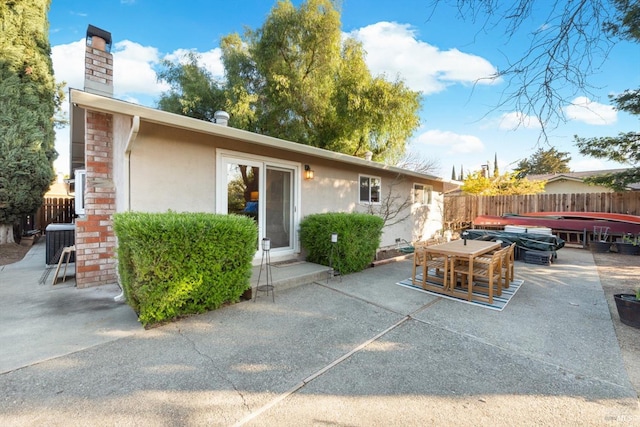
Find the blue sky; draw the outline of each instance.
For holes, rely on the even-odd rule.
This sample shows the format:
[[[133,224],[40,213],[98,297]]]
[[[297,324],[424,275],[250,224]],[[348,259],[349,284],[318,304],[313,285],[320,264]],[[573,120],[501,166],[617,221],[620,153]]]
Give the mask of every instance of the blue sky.
[[[474,81],[502,68],[519,57],[527,46],[526,33],[509,40],[501,28],[483,32],[479,26],[459,19],[455,9],[443,4],[434,12],[430,0],[401,0],[394,2],[374,0],[342,0],[342,31],[360,40],[368,53],[367,62],[373,74],[385,74],[391,79],[400,76],[411,88],[422,92],[421,126],[410,140],[410,150],[438,163],[436,174],[448,179],[454,165],[458,174],[462,165],[466,172],[479,169],[483,163],[492,162],[497,154],[500,171],[510,170],[520,160],[536,152],[540,129],[533,124],[516,128],[513,120],[523,113],[507,108],[495,109],[506,86],[505,81],[474,85]],[[134,0],[115,0],[96,2],[69,0],[53,0],[49,14],[52,54],[56,79],[74,88],[83,89],[84,39],[89,23],[110,32],[114,40],[114,97],[153,107],[165,87],[155,79],[159,61],[165,58],[176,59],[189,49],[200,53],[204,63],[214,75],[222,75],[219,46],[220,37],[233,32],[242,33],[245,27],[259,28],[276,0],[231,0],[224,2],[201,0],[182,1]],[[573,94],[564,110],[568,120],[550,131],[549,142],[560,151],[569,152],[572,158],[570,169],[580,171],[624,167],[620,164],[579,156],[572,137],[610,136],[640,128],[638,118],[611,108],[608,95],[640,86],[640,45],[622,42],[617,44],[591,80],[591,94]],[[60,157],[56,162],[56,170],[68,173],[68,129],[58,130],[56,144]],[[533,31],[545,24],[546,13],[524,22]]]

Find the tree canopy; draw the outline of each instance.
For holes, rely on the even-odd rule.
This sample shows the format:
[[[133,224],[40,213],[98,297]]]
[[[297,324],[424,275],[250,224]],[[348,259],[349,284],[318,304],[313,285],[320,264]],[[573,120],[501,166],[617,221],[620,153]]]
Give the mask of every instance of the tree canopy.
[[[529,175],[539,174],[562,173],[570,172],[570,169],[568,165],[571,159],[569,152],[560,152],[555,148],[552,147],[546,150],[540,148],[529,158],[520,160],[516,167],[516,175],[519,179]]]
[[[297,8],[288,0],[281,0],[274,6],[264,24],[256,30],[247,29],[243,35],[231,34],[222,38],[221,45],[225,76],[224,81],[215,81],[205,69],[198,65],[197,57],[191,55],[185,63],[165,63],[166,68],[159,76],[171,85],[170,91],[162,95],[158,105],[161,109],[209,120],[215,110],[224,109],[229,112],[234,127],[361,157],[367,151],[373,152],[373,160],[396,163],[405,152],[407,140],[419,125],[420,94],[409,89],[402,80],[389,81],[383,76],[373,76],[365,64],[365,53],[360,43],[350,38],[342,40],[340,14],[331,0],[306,0]]]
[[[13,227],[23,216],[34,214],[42,202],[44,195],[54,178],[53,161],[57,155],[54,146],[54,116],[59,99],[54,80],[48,37],[48,27],[47,14],[51,0],[36,0],[28,2],[0,2],[0,26],[2,33],[0,40],[0,123],[0,243],[14,242]]]
[[[629,169],[619,172],[591,177],[584,181],[594,184],[606,186],[616,191],[624,191],[631,184],[640,182],[640,145],[640,132],[636,131],[622,132],[618,136],[610,137],[601,137],[587,138],[575,137],[576,144],[581,154],[597,158],[610,160],[630,165]],[[617,109],[636,115],[640,114],[640,89],[626,91],[612,98]]]
[[[523,179],[518,178],[515,173],[506,172],[502,175],[490,177],[483,171],[477,171],[467,175],[461,188],[464,193],[487,196],[504,195],[522,195],[537,194],[544,191],[545,183],[542,181]]]

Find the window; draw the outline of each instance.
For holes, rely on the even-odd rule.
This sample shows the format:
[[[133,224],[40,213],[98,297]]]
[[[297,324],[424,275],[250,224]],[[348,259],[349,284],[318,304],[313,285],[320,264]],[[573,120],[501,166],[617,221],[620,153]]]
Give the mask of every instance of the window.
[[[365,176],[361,175],[359,178],[359,184],[360,188],[359,195],[359,199],[360,203],[364,203],[375,204],[380,203],[381,178],[377,177]]]
[[[413,183],[413,202],[418,203],[422,205],[426,205],[431,204],[432,200],[432,186]]]

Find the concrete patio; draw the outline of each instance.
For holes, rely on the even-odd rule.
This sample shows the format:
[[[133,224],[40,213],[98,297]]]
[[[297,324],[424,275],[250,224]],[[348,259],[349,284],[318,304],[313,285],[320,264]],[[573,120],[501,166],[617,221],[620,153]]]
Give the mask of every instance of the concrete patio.
[[[0,424],[5,425],[398,425],[637,425],[640,421],[638,397],[624,368],[609,309],[590,252],[563,248],[555,264],[544,266],[516,263],[516,276],[525,283],[502,313],[428,295],[394,284],[411,274],[411,261],[392,263],[328,281],[322,266],[314,279],[299,285],[276,286],[275,303],[265,296],[148,330],[141,329],[130,307],[113,302],[118,287],[75,289],[70,281],[63,285],[37,284],[44,267],[36,246],[22,262],[0,268],[1,309],[0,358]],[[319,267],[301,263],[278,267],[279,281],[300,274],[301,269]]]

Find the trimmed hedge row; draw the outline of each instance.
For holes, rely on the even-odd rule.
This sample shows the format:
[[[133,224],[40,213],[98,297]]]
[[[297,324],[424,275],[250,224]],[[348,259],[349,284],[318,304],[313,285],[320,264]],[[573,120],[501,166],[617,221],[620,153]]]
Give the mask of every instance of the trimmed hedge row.
[[[251,263],[256,250],[257,228],[253,220],[245,216],[198,213],[146,213],[128,212],[114,215],[114,228],[118,241],[118,268],[127,302],[138,314],[140,322],[145,326],[186,315],[215,309],[228,302],[237,302],[244,291],[250,287]]]
[[[331,233],[338,233],[338,241],[333,249],[333,266],[343,274],[347,274],[364,270],[375,258],[376,251],[380,244],[383,226],[384,224],[382,218],[372,215],[360,213],[325,213],[310,215],[304,218],[300,225],[300,237],[302,245],[307,250],[307,261],[329,266],[332,248]]]

